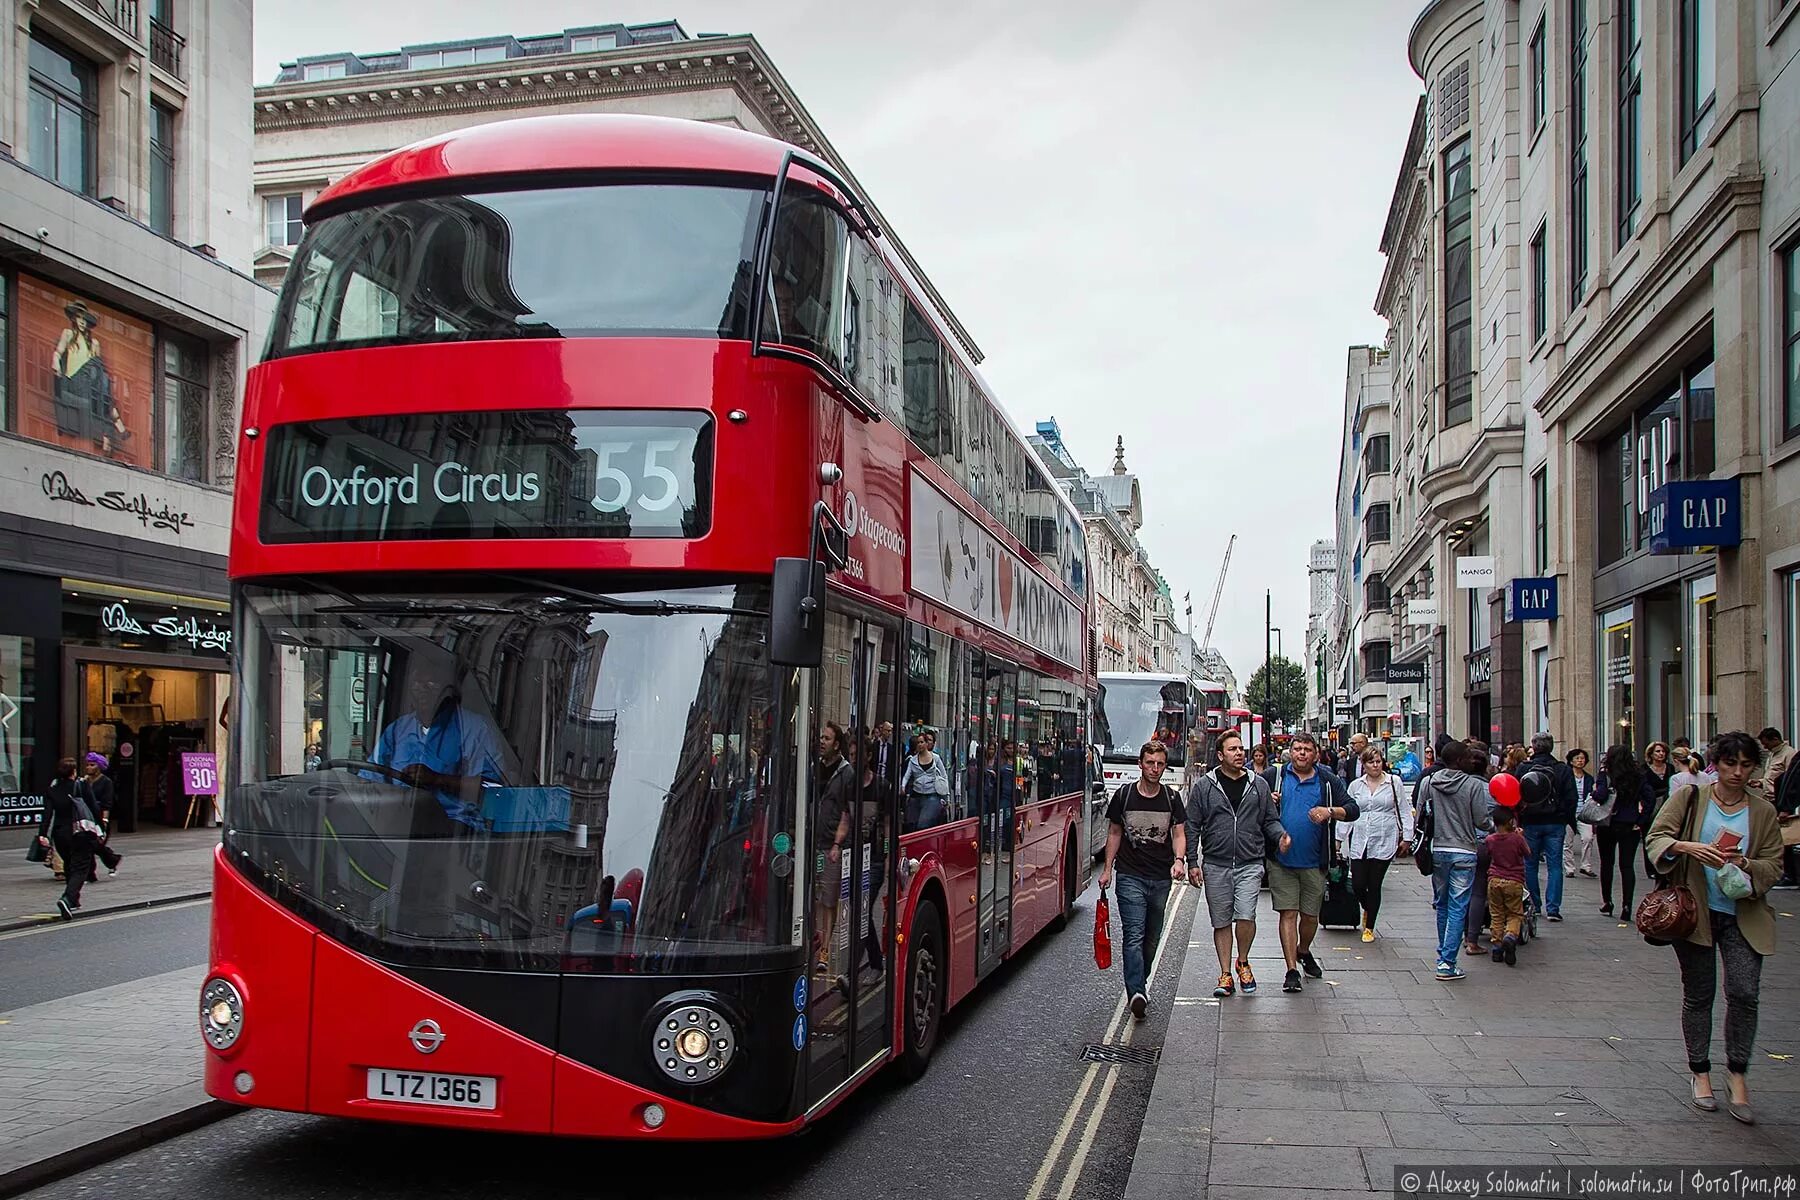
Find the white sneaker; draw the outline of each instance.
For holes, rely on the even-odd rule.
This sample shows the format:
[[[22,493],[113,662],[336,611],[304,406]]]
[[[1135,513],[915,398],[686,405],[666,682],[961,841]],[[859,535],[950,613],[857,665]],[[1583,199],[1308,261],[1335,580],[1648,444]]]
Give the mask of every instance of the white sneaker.
[[[1147,1014],[1147,997],[1141,992],[1133,995],[1130,1000],[1129,1007],[1135,1019],[1141,1021],[1145,1019]]]

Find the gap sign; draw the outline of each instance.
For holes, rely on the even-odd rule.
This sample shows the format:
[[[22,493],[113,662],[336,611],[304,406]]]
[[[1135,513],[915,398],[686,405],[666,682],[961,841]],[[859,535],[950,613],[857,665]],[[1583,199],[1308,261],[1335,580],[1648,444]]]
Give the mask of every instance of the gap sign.
[[[1507,593],[1505,618],[1508,622],[1521,621],[1555,620],[1557,616],[1558,596],[1557,578],[1553,577],[1538,578],[1518,578],[1511,580]]]
[[[1652,492],[1647,516],[1650,534],[1650,552],[1654,554],[1697,553],[1725,546],[1735,546],[1741,543],[1741,492],[1739,479],[1670,482]]]

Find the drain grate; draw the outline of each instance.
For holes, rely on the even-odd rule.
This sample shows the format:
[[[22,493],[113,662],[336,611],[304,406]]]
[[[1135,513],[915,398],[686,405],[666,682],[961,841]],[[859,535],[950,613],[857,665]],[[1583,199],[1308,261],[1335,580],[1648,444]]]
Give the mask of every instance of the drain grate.
[[[1080,1057],[1084,1061],[1124,1065],[1156,1066],[1159,1062],[1161,1049],[1113,1044],[1100,1044],[1090,1043],[1083,1046]]]

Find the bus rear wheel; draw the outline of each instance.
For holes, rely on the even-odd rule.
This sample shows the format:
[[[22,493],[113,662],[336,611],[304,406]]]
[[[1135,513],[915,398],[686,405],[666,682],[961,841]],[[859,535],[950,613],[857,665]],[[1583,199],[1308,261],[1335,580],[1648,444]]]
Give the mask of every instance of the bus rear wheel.
[[[905,983],[905,1013],[902,1051],[898,1059],[898,1069],[903,1078],[913,1081],[924,1074],[934,1051],[942,1019],[947,967],[942,918],[934,901],[926,900],[920,903],[913,920]]]
[[[1062,892],[1061,910],[1052,922],[1052,930],[1059,931],[1067,927],[1072,916],[1077,898],[1076,861],[1077,850],[1075,838],[1072,833],[1066,842],[1063,860],[1061,888]]]

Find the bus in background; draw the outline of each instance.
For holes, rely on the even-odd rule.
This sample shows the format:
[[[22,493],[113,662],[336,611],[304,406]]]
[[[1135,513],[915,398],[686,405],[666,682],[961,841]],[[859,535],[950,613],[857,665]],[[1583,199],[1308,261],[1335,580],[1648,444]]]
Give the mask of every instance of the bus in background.
[[[1228,715],[1231,706],[1228,691],[1223,684],[1203,679],[1196,684],[1198,695],[1197,705],[1201,716],[1204,730],[1208,735],[1207,756],[1202,762],[1210,768],[1213,746],[1217,734],[1228,728]]]
[[[784,142],[694,121],[587,114],[495,122],[417,142],[347,174],[315,200],[245,397],[231,540],[236,652],[227,827],[214,866],[211,954],[199,1007],[208,1094],[244,1106],[479,1130],[647,1139],[744,1139],[793,1133],[891,1061],[910,1077],[926,1069],[946,1010],[1035,935],[1065,923],[1089,872],[1081,847],[1093,678],[1086,665],[1088,564],[1080,519],[979,380],[974,346],[853,187],[826,163]]]
[[[1137,779],[1139,752],[1144,744],[1156,739],[1168,748],[1168,767],[1163,781],[1182,790],[1184,797],[1189,783],[1189,763],[1194,754],[1189,735],[1200,728],[1196,693],[1185,676],[1162,673],[1124,672],[1100,672],[1098,706],[1101,720],[1096,723],[1103,778],[1108,796],[1124,783]]]

